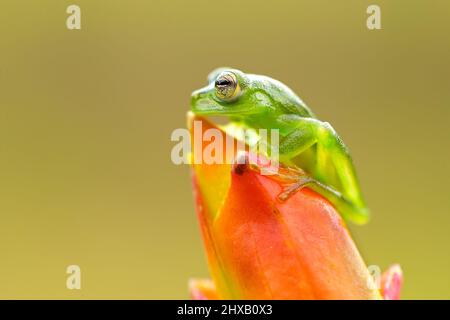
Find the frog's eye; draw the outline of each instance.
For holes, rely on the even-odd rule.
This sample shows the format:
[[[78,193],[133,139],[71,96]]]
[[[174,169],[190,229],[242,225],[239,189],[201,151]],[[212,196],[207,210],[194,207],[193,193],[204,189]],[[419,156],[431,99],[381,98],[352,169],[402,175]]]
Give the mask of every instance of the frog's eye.
[[[216,96],[222,100],[231,100],[237,97],[240,92],[240,88],[238,82],[238,80],[235,74],[231,72],[222,72],[217,78],[215,82],[215,86]]]

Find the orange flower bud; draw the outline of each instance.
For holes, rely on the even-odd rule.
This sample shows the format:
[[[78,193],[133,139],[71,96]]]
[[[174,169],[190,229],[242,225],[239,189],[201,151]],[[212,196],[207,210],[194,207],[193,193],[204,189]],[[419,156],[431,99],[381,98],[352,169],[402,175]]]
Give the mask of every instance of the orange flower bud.
[[[231,164],[201,164],[192,164],[193,172],[193,183],[196,201],[196,209],[207,254],[210,271],[216,290],[217,297],[223,299],[380,299],[381,295],[367,269],[340,215],[324,197],[307,188],[301,189],[284,202],[280,202],[277,197],[282,189],[280,183],[268,176],[261,175],[245,166],[239,166],[239,170],[234,170]],[[202,121],[203,132],[215,126],[203,118],[193,118],[197,121]],[[209,142],[193,141],[193,148],[204,148]],[[222,152],[235,152],[224,148]],[[195,292],[195,283],[190,290]],[[224,141],[226,134],[221,130]],[[211,292],[213,285],[206,291]]]

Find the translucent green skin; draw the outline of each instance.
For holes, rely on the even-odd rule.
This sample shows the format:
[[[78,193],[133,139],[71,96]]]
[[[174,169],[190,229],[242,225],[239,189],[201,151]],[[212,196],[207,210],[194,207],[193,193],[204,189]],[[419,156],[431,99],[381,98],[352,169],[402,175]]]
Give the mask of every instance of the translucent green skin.
[[[295,93],[285,85],[278,81],[262,75],[246,74],[239,70],[220,68],[212,72],[208,78],[209,82],[207,86],[192,93],[191,108],[194,113],[200,115],[218,115],[229,116],[232,121],[237,121],[252,129],[278,129],[280,135],[279,152],[280,160],[286,164],[294,164],[306,171],[318,183],[308,183],[308,187],[314,189],[329,199],[345,218],[359,224],[367,222],[369,214],[361,194],[360,188],[348,149],[329,123],[318,120],[311,111]],[[222,100],[216,95],[215,80],[222,71],[230,71],[236,76],[241,90],[237,97],[229,101]]]

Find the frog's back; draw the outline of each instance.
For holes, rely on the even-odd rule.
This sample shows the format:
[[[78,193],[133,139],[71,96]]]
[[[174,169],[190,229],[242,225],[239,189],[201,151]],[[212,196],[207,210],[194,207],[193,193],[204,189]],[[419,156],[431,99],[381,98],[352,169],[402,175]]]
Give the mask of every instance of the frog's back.
[[[284,114],[294,114],[303,117],[315,118],[315,116],[309,108],[288,86],[277,80],[273,79],[269,77],[257,75],[251,75],[253,79],[257,79],[256,86],[260,86],[260,89],[268,93],[274,101],[281,110],[280,111]]]

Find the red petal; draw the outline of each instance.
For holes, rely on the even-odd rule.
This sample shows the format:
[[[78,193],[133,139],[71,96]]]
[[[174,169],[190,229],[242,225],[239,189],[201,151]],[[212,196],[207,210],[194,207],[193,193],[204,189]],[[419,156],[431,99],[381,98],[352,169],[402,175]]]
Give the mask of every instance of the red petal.
[[[381,289],[382,295],[385,300],[400,300],[400,295],[401,289],[403,282],[403,274],[400,265],[396,264],[389,267],[390,268],[383,273],[381,280]]]

